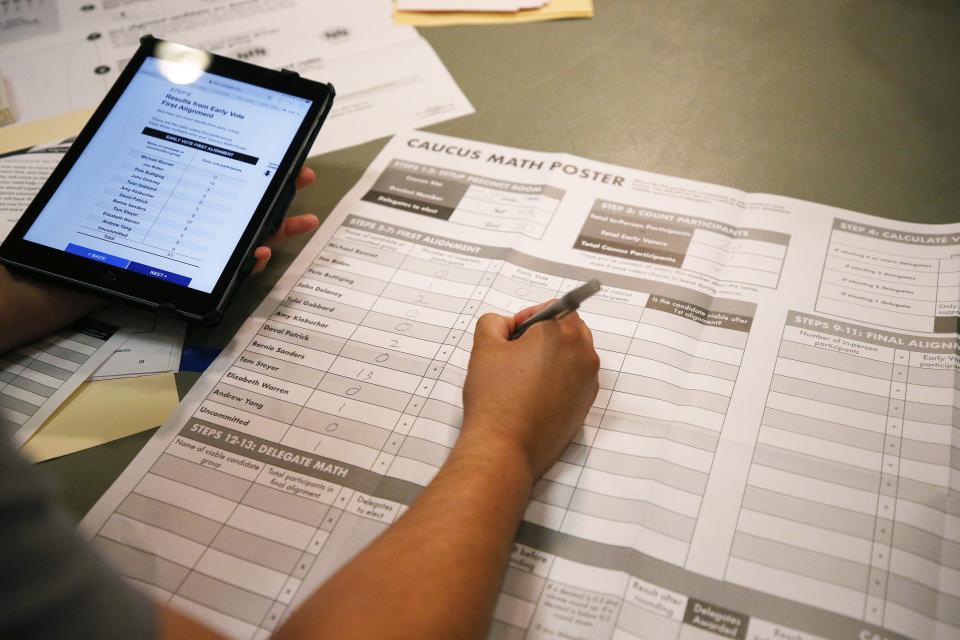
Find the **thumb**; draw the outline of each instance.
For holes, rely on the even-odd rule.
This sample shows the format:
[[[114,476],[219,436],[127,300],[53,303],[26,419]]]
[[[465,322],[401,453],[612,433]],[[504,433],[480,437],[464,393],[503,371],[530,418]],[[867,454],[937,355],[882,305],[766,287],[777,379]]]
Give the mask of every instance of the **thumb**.
[[[486,313],[479,318],[476,325],[475,334],[475,340],[487,339],[501,341],[507,340],[515,327],[515,323],[513,318],[492,313]]]

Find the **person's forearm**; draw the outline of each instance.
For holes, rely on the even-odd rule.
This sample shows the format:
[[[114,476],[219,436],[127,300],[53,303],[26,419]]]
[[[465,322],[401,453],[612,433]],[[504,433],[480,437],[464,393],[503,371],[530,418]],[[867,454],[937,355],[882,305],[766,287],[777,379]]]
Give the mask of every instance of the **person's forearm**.
[[[287,640],[311,637],[352,638],[468,639],[485,637],[516,532],[532,487],[533,474],[522,454],[504,443],[471,441],[469,436],[462,436],[442,470],[402,518],[317,590],[277,633],[278,639]]]
[[[105,299],[12,273],[0,265],[0,342],[0,353],[4,353],[18,346],[44,336],[105,305]]]

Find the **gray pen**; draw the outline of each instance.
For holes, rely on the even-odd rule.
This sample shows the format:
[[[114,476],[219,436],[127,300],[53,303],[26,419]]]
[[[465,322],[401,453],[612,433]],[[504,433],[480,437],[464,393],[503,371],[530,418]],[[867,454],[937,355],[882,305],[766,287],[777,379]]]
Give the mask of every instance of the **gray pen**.
[[[581,303],[596,293],[601,289],[601,283],[594,278],[584,284],[568,292],[555,302],[547,307],[536,313],[518,325],[508,339],[514,340],[520,337],[530,326],[541,321],[552,319],[558,319],[578,309]]]

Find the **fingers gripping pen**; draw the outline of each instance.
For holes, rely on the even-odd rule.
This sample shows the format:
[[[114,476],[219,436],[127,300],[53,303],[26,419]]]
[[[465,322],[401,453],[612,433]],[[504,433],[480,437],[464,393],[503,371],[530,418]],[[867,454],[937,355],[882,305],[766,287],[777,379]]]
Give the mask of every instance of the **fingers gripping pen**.
[[[583,285],[568,292],[555,302],[530,317],[515,328],[509,339],[514,340],[518,338],[532,325],[545,320],[558,319],[578,309],[581,303],[599,291],[601,287],[600,281],[592,279]]]

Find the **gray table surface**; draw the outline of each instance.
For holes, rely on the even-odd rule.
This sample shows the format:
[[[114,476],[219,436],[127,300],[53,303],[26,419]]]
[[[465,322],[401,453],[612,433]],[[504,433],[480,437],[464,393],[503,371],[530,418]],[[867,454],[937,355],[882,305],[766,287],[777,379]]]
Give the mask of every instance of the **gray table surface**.
[[[595,19],[508,26],[457,27],[422,30],[476,108],[476,114],[430,127],[435,132],[535,150],[564,151],[602,161],[754,191],[780,194],[891,218],[935,223],[960,221],[960,4],[954,0],[596,0]],[[63,504],[78,518],[87,511],[153,434],[153,430],[39,465],[52,476]],[[386,141],[378,141],[313,158],[307,163],[319,174],[316,185],[298,195],[291,212],[313,211],[323,218],[355,182]],[[301,239],[278,250],[269,271],[252,281],[235,299],[224,322],[213,329],[191,328],[187,343],[223,347],[305,243]],[[178,374],[181,392],[197,379],[193,374]]]

